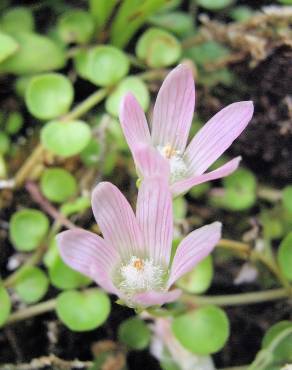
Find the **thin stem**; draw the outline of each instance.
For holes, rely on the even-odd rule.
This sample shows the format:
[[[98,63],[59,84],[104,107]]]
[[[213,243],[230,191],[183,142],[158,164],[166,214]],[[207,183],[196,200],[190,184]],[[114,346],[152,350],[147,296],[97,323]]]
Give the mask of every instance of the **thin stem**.
[[[7,324],[11,324],[29,318],[40,315],[47,312],[54,310],[56,306],[56,299],[52,299],[47,301],[25,308],[20,310],[16,312],[11,314],[7,322]]]
[[[216,246],[217,247],[219,247],[236,251],[244,254],[249,255],[251,251],[249,244],[232,240],[226,239],[220,239],[220,240]]]
[[[254,304],[264,302],[271,301],[288,298],[289,296],[287,289],[283,288],[277,288],[279,289],[274,289],[256,292],[244,293],[227,295],[209,296],[199,296],[184,294],[181,296],[180,300],[188,305],[195,307],[199,305],[203,305],[212,304],[222,306],[233,306]]]
[[[276,189],[270,188],[262,185],[258,187],[257,193],[258,197],[262,199],[270,202],[273,203],[277,202],[282,199],[282,191]]]

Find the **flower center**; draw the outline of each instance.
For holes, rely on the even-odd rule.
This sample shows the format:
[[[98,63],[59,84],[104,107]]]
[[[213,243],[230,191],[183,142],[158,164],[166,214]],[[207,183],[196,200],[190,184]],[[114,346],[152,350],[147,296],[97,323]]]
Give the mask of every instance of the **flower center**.
[[[187,165],[184,160],[179,150],[175,150],[170,144],[168,144],[164,146],[158,146],[157,148],[161,155],[162,155],[169,160],[170,168],[170,183],[172,184],[183,179],[187,177],[188,171]]]
[[[129,262],[120,266],[119,273],[118,286],[126,295],[130,296],[135,293],[154,290],[162,290],[164,286],[166,270],[161,266],[157,265],[150,259],[142,259],[136,256],[132,256]]]

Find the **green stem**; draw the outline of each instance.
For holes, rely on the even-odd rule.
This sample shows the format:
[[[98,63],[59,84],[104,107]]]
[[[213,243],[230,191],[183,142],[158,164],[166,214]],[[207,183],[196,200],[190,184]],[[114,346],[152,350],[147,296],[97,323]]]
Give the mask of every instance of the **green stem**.
[[[262,199],[270,202],[273,203],[277,202],[282,199],[282,191],[264,186],[259,186],[257,192],[258,197]]]
[[[233,306],[254,304],[264,302],[271,301],[288,298],[289,296],[287,289],[281,288],[276,289],[272,289],[263,291],[256,292],[235,294],[229,295],[207,296],[198,296],[186,294],[186,293],[181,296],[180,300],[186,304],[191,306],[196,307],[200,305],[207,305],[209,304],[223,306]]]
[[[56,299],[52,299],[47,301],[25,308],[20,310],[16,312],[11,314],[7,322],[7,324],[11,324],[29,318],[54,310],[56,306]]]

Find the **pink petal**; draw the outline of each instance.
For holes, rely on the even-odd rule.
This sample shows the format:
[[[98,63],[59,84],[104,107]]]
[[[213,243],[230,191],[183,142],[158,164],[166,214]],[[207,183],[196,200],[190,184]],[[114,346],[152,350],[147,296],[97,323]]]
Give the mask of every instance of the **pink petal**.
[[[165,159],[157,150],[152,147],[148,146],[141,146],[135,153],[135,157],[136,163],[138,170],[142,175],[144,177],[153,177],[158,176],[167,179],[169,178],[170,169],[168,160]]]
[[[137,304],[142,306],[143,307],[147,307],[157,305],[163,305],[163,304],[172,302],[177,300],[181,294],[181,290],[177,289],[166,292],[159,292],[153,291],[141,293],[136,294],[133,298],[133,299]]]
[[[174,183],[171,187],[172,192],[175,196],[186,192],[194,186],[198,185],[205,182],[221,178],[227,176],[233,172],[238,168],[241,158],[240,156],[235,158],[227,162],[227,163],[213,171],[200,175],[191,177],[187,179]]]
[[[169,73],[162,85],[158,94],[153,113],[152,136],[153,142],[155,146],[159,145],[163,146],[170,145],[176,150],[183,152],[185,148],[187,141],[194,111],[195,101],[195,89],[194,82],[191,70],[186,65],[181,64]]]
[[[198,175],[202,174],[209,168],[243,131],[252,117],[254,109],[252,101],[242,101],[227,106],[210,119],[191,141],[186,150],[185,155],[190,167],[191,173]]]
[[[117,294],[117,290],[112,283],[110,276],[112,270],[115,264],[119,262],[119,257],[115,249],[105,243],[105,242],[102,238],[95,234],[81,229],[75,228],[77,229],[68,230],[60,233],[56,236],[57,244],[59,248],[61,256],[65,263],[75,270],[91,278],[106,291]]]
[[[143,243],[142,234],[132,209],[130,205],[126,199],[116,186],[108,182],[102,182],[97,185],[92,194],[92,206],[94,215],[106,242],[111,245],[117,250],[121,257],[127,260],[132,256],[140,253],[143,249]]]
[[[148,255],[152,260],[158,264],[162,264],[166,267],[168,267],[170,257],[173,234],[172,196],[169,188],[167,184],[167,180],[156,177],[157,178],[149,178],[143,181],[139,189],[137,203],[136,215],[144,237],[145,247]]]
[[[131,93],[127,93],[123,99],[121,103],[119,116],[122,128],[127,142],[133,154],[139,144],[151,144],[151,139],[149,129],[146,118],[144,112],[135,97]]]
[[[221,236],[221,228],[222,226],[220,222],[215,222],[209,225],[204,226],[192,232],[185,238],[182,241],[179,245],[174,258],[171,269],[168,285],[169,287],[177,280],[195,267],[198,262],[199,262],[209,254],[210,254],[213,249],[218,242]]]

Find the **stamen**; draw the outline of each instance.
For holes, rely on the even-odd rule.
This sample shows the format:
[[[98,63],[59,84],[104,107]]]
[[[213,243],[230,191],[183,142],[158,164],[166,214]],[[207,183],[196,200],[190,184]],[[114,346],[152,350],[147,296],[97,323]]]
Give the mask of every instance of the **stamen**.
[[[167,144],[166,146],[158,146],[157,148],[158,150],[163,156],[169,160],[170,168],[170,180],[171,184],[186,178],[188,174],[188,170],[187,165],[183,157],[180,153],[180,151],[174,149],[171,145]]]

